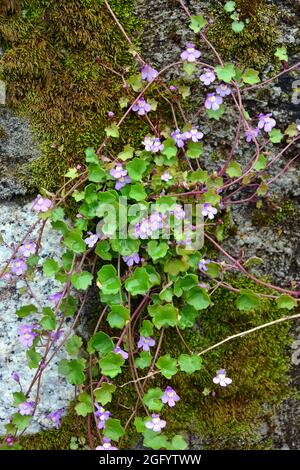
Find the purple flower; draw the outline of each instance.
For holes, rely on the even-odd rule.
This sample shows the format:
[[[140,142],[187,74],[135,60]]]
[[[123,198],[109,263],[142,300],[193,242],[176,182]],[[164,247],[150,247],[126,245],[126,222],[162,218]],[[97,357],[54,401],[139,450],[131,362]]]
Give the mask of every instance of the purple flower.
[[[18,405],[19,413],[24,416],[25,415],[32,415],[33,411],[34,403],[32,402],[23,402]]]
[[[215,81],[216,77],[214,71],[206,68],[204,69],[204,73],[199,77],[202,82],[207,86],[211,84],[211,83]]]
[[[169,171],[165,171],[161,176],[161,180],[165,181],[166,182],[170,181],[172,178],[172,177]]]
[[[165,389],[165,390],[163,395],[161,399],[164,404],[168,403],[167,404],[171,407],[174,407],[176,402],[180,400],[180,398],[173,388],[169,386]]]
[[[59,330],[57,331],[52,331],[50,334],[50,338],[52,341],[56,341],[61,338],[63,334],[63,330]]]
[[[141,72],[142,78],[143,80],[147,80],[149,82],[153,81],[158,75],[158,71],[150,66],[146,64],[142,67]]]
[[[177,87],[173,85],[172,84],[169,88],[169,90],[174,92],[175,91],[177,90]]]
[[[187,43],[186,48],[186,50],[181,53],[181,58],[182,60],[186,60],[189,62],[194,62],[201,56],[201,52],[195,48],[195,47],[194,43]]]
[[[147,429],[150,429],[154,431],[155,432],[160,432],[162,428],[163,428],[166,426],[166,422],[165,420],[161,420],[159,414],[152,414],[151,417],[152,417],[151,421],[147,421],[145,425]]]
[[[253,129],[251,128],[250,127],[247,131],[246,129],[245,132],[246,141],[249,143],[255,138],[258,136],[259,132],[259,128],[258,127]]]
[[[48,419],[52,421],[52,422],[55,426],[56,429],[58,429],[60,424],[60,420],[62,416],[64,409],[59,409],[51,413],[47,416]]]
[[[131,183],[131,178],[129,176],[125,176],[125,177],[118,178],[120,179],[116,182],[115,189],[118,190],[122,189],[126,184]]]
[[[185,138],[188,139],[192,140],[193,142],[197,142],[203,138],[204,134],[200,131],[199,131],[197,126],[193,126],[190,130],[185,132]]]
[[[149,352],[150,351],[150,347],[152,347],[155,345],[155,341],[153,338],[149,337],[145,337],[141,336],[139,340],[138,345],[137,345],[139,349],[143,349],[144,351]]]
[[[208,264],[210,264],[211,261],[208,259],[203,258],[199,261],[198,266],[201,271],[205,271],[205,272],[209,269],[205,266]]]
[[[171,136],[175,141],[178,148],[182,148],[184,145],[184,141],[186,140],[186,136],[184,132],[183,134],[179,129],[176,129],[175,131],[171,133]]]
[[[97,446],[95,450],[107,450],[105,451],[112,450],[117,450],[119,449],[111,445],[111,439],[103,437],[103,444],[101,446]]]
[[[18,329],[19,340],[22,346],[27,347],[31,347],[35,338],[38,335],[33,331],[34,327],[33,325],[20,325]]]
[[[140,223],[136,224],[135,229],[135,235],[138,237],[142,239],[146,239],[150,237],[152,235],[152,231],[149,220],[147,219],[142,219]]]
[[[123,168],[124,167],[120,164],[116,164],[116,166],[112,169],[110,171],[110,175],[116,179],[118,179],[127,175],[127,170]]]
[[[202,213],[203,216],[209,216],[207,217],[211,220],[215,218],[214,217],[217,213],[217,209],[210,204],[209,203],[205,203],[203,206]]]
[[[28,268],[27,264],[26,263],[22,258],[18,258],[12,262],[11,269],[12,273],[17,274],[15,275],[19,276],[26,272]]]
[[[268,133],[275,127],[276,123],[275,119],[272,118],[272,113],[267,113],[269,114],[259,114],[259,118],[258,127],[259,129],[263,129]]]
[[[12,446],[13,446],[15,440],[14,436],[10,435],[9,435],[4,439],[6,440],[4,440],[7,445],[11,447]]]
[[[213,378],[213,382],[216,384],[218,384],[222,387],[226,387],[228,385],[232,383],[232,379],[226,377],[226,370],[224,369],[220,369],[222,370],[217,371],[217,375]]]
[[[93,248],[99,239],[98,235],[96,234],[91,233],[93,232],[88,232],[89,235],[91,235],[84,240],[87,245],[89,248]]]
[[[119,346],[115,347],[114,352],[114,353],[119,354],[123,357],[124,360],[127,360],[128,358],[128,353],[120,348]]]
[[[223,100],[221,96],[217,95],[214,93],[208,93],[204,104],[206,109],[210,109],[214,111],[218,110],[223,102]]]
[[[145,140],[142,142],[145,147],[146,152],[147,151],[150,151],[154,153],[156,153],[164,149],[164,145],[161,142],[159,138],[155,138],[151,136],[147,136],[143,139]]]
[[[15,382],[19,383],[20,381],[20,377],[18,373],[14,371],[13,373],[12,371],[11,377]]]
[[[115,116],[115,113],[113,111],[109,111],[107,114],[109,118],[111,118]]]
[[[7,281],[8,283],[12,278],[12,274],[10,272],[6,272],[6,273],[1,276],[3,277],[0,277],[0,281],[2,279]]]
[[[63,296],[64,292],[62,291],[58,292],[57,292],[48,296],[48,300],[54,303],[55,306],[57,306],[61,300]]]
[[[109,418],[111,414],[109,411],[107,411],[96,403],[94,404],[97,409],[97,411],[95,411],[95,416],[99,421],[97,425],[98,429],[104,429],[105,427],[105,420],[106,422]]]
[[[175,219],[179,220],[183,220],[185,217],[185,212],[179,204],[178,204],[174,207],[176,208],[172,211],[175,218]]]
[[[128,267],[132,267],[135,264],[139,264],[140,262],[140,257],[138,253],[134,253],[133,255],[125,256],[122,257],[124,261],[127,265]]]
[[[35,253],[36,249],[36,244],[33,242],[28,242],[24,244],[19,248],[19,252],[26,258],[30,257],[30,255]]]
[[[52,205],[52,201],[48,199],[44,198],[39,194],[38,195],[34,201],[33,207],[33,211],[34,210],[38,212],[44,212],[48,211],[51,207]]]
[[[159,230],[159,229],[163,228],[163,222],[164,216],[160,213],[155,211],[151,214],[149,219],[150,229],[153,231]]]
[[[216,93],[222,97],[224,97],[231,94],[231,87],[228,85],[223,83],[216,87]]]
[[[152,109],[150,104],[146,102],[144,98],[140,98],[133,106],[132,109],[135,113],[136,111],[138,115],[144,115]]]

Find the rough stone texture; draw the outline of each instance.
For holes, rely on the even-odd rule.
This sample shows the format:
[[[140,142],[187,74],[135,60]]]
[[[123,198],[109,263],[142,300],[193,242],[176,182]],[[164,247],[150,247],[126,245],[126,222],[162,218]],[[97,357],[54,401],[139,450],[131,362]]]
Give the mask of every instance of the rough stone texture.
[[[24,281],[16,279],[8,286],[6,281],[0,279],[0,435],[5,432],[4,425],[15,410],[11,405],[13,392],[19,391],[19,387],[11,378],[11,372],[16,371],[20,374],[23,390],[27,389],[36,369],[29,371],[27,367],[23,373],[26,362],[26,349],[18,342],[17,330],[20,324],[34,323],[37,318],[34,314],[19,320],[15,312],[22,306],[31,303],[52,306],[47,297],[52,293],[57,292],[59,286],[54,281],[44,277],[40,269],[34,280],[30,282],[30,286],[36,298],[29,297],[28,293],[22,294],[21,288],[25,287]],[[58,374],[57,365],[59,361],[66,353],[62,350],[50,366],[42,381],[41,401],[28,432],[36,432],[53,425],[46,418],[48,413],[62,407],[66,407],[74,395],[74,388],[63,377]],[[0,232],[3,242],[0,246],[0,268],[4,265],[11,253],[10,247],[15,246],[22,238],[28,229],[36,219],[36,215],[31,209],[32,203],[5,202],[0,204]],[[59,248],[58,244],[57,233],[48,228],[46,228],[40,263],[48,256],[57,258]],[[30,239],[34,239],[37,232],[33,232]],[[31,397],[34,398],[34,389]]]

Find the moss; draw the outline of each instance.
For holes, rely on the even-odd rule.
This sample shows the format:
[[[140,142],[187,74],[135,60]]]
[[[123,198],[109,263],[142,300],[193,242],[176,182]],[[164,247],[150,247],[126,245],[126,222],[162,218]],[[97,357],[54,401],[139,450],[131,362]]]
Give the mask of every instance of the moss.
[[[269,204],[265,203],[262,208],[258,208],[253,211],[252,222],[255,225],[259,227],[270,226],[277,228],[289,227],[290,223],[294,226],[297,221],[300,221],[300,212],[291,199],[284,199],[286,200],[276,201],[276,200]]]
[[[0,139],[2,139],[6,137],[7,137],[7,133],[4,127],[0,125]]]
[[[246,67],[253,67],[258,70],[262,70],[268,63],[274,63],[274,53],[276,49],[276,42],[279,35],[279,31],[277,26],[278,16],[278,11],[276,7],[272,6],[268,6],[264,0],[237,0],[237,5],[240,10],[240,18],[244,21],[247,17],[250,21],[246,26],[243,32],[236,34],[232,29],[230,16],[223,10],[223,3],[219,2],[211,10],[214,21],[208,33],[209,38],[225,60],[234,60]]]
[[[55,190],[61,182],[61,176],[69,166],[82,160],[84,149],[88,146],[97,146],[104,135],[104,129],[107,124],[107,110],[118,108],[117,101],[124,91],[122,82],[118,77],[103,66],[110,67],[121,73],[124,68],[129,69],[135,65],[123,38],[104,6],[97,0],[65,0],[58,2],[54,0],[23,0],[18,2],[21,11],[13,15],[9,14],[0,16],[0,35],[7,51],[0,61],[0,73],[8,83],[9,104],[17,108],[21,113],[29,117],[37,139],[41,144],[41,157],[29,165],[33,181],[28,183],[28,169],[24,169],[24,179],[28,186]],[[114,0],[111,4],[133,39],[137,43],[138,23],[133,13],[134,4],[133,0]],[[101,65],[96,63],[96,56],[100,57]],[[133,135],[129,126],[127,133]]]

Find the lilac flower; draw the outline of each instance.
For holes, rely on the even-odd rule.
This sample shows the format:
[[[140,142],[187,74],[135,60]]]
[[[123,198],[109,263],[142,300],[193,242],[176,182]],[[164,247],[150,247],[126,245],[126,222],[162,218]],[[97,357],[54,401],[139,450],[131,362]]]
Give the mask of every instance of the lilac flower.
[[[96,234],[91,233],[93,232],[88,232],[89,235],[91,235],[84,240],[87,245],[89,248],[93,248],[99,239],[98,235]]]
[[[128,358],[128,353],[120,348],[119,346],[115,347],[114,352],[114,353],[119,354],[123,357],[124,360],[127,360]]]
[[[214,217],[217,213],[217,209],[210,204],[209,203],[205,203],[203,206],[202,215],[205,216],[209,216],[207,217],[211,220],[215,218]]]
[[[180,400],[180,398],[173,388],[169,386],[165,389],[164,394],[161,399],[164,404],[168,403],[167,404],[171,407],[174,407],[176,402]]]
[[[142,219],[140,223],[136,224],[135,229],[135,235],[140,238],[144,240],[148,238],[152,235],[152,229],[150,223],[148,219]]]
[[[205,266],[208,264],[210,264],[211,261],[208,259],[203,258],[199,261],[198,266],[201,271],[205,271],[205,272],[209,269]]]
[[[177,90],[177,87],[173,85],[172,85],[169,87],[170,91],[174,91],[173,92]]]
[[[175,219],[179,220],[183,220],[185,217],[185,212],[179,204],[178,204],[174,207],[176,208],[172,211],[175,218]]]
[[[118,178],[120,179],[116,182],[115,189],[118,190],[122,189],[126,184],[131,183],[131,178],[129,176],[125,176],[125,177]]]
[[[48,296],[48,300],[54,303],[55,306],[57,306],[61,300],[63,296],[63,291],[59,291],[61,292],[57,292]]]
[[[171,180],[172,178],[172,177],[169,171],[165,171],[161,176],[161,180],[167,182]]]
[[[21,258],[19,258],[12,262],[11,269],[12,273],[17,274],[15,275],[19,276],[26,272],[28,268],[28,267],[25,261]]]
[[[151,136],[146,136],[144,139],[143,143],[146,151],[150,151],[154,153],[156,153],[164,149],[164,145],[161,142],[159,138],[155,138]]]
[[[218,110],[223,102],[223,100],[221,96],[217,95],[214,93],[208,93],[204,104],[206,109],[210,109],[214,111]]]
[[[19,413],[24,416],[25,415],[32,415],[34,406],[34,403],[32,402],[23,402],[18,405]]]
[[[22,346],[27,347],[31,347],[35,338],[38,335],[33,331],[34,327],[33,325],[20,325],[18,329],[19,340]]]
[[[272,113],[267,113],[269,114],[260,114],[259,117],[258,127],[259,129],[263,129],[268,133],[275,127],[276,123],[275,119],[272,118]]]
[[[33,254],[34,254],[36,250],[36,244],[33,242],[28,242],[24,244],[19,248],[19,252],[26,258],[30,257],[32,253]]]
[[[207,86],[214,82],[216,78],[214,71],[206,68],[204,69],[204,73],[199,77],[202,82]]]
[[[185,132],[185,138],[188,139],[192,140],[193,142],[197,142],[203,138],[204,134],[200,131],[199,131],[197,126],[193,126],[190,130]]]
[[[102,407],[95,403],[95,407],[97,408],[97,411],[95,411],[95,416],[99,421],[97,425],[98,429],[104,429],[105,427],[105,420],[106,422],[109,418],[111,414],[109,411],[107,411]]]
[[[226,387],[228,385],[232,383],[232,379],[226,377],[226,370],[224,369],[220,369],[222,370],[217,371],[217,375],[213,378],[213,382],[216,384],[218,384],[222,387]]]
[[[133,106],[132,109],[135,113],[136,111],[138,115],[144,115],[152,109],[150,104],[146,102],[144,98],[140,98]]]
[[[44,212],[48,211],[51,207],[52,205],[52,201],[46,198],[44,198],[39,194],[34,201],[33,207],[33,211],[34,210],[38,212]]]
[[[3,277],[0,277],[0,281],[2,279],[7,281],[7,282],[11,281],[12,277],[12,274],[10,272],[6,272],[6,273],[1,276]]]
[[[248,129],[250,130],[245,130],[245,133],[246,141],[249,143],[255,138],[258,136],[259,132],[259,128],[258,127],[253,129],[251,128]]]
[[[160,432],[162,428],[163,428],[166,426],[166,422],[165,420],[161,420],[159,414],[152,414],[151,417],[152,417],[151,421],[146,422],[145,426],[146,426],[147,429],[151,429],[155,432]]]
[[[113,111],[109,111],[107,114],[109,118],[111,118],[115,116],[115,113]]]
[[[127,265],[128,267],[132,267],[135,264],[139,264],[140,262],[140,257],[138,253],[134,253],[134,254],[128,256],[124,256],[122,257],[124,261]]]
[[[142,80],[146,80],[149,82],[153,81],[158,75],[158,71],[150,66],[146,64],[141,69]]]
[[[147,352],[151,351],[150,350],[150,347],[152,347],[155,345],[155,341],[153,338],[149,337],[145,337],[141,336],[138,343],[137,347],[140,349],[142,349]]]
[[[153,231],[159,230],[159,229],[163,228],[163,222],[164,216],[160,213],[155,211],[151,214],[149,219],[150,229]]]
[[[181,58],[182,60],[186,60],[189,62],[194,62],[201,56],[201,52],[195,48],[195,44],[193,43],[187,43],[186,48],[186,50],[181,53]]]
[[[50,338],[52,341],[56,341],[60,339],[61,338],[63,334],[63,330],[60,330],[56,331],[52,331],[50,334]]]
[[[117,450],[119,449],[111,445],[111,439],[104,437],[103,440],[103,444],[101,446],[97,446],[95,450],[107,450],[105,451],[112,450]]]
[[[183,134],[179,129],[176,129],[175,131],[171,133],[171,136],[175,141],[178,148],[182,148],[184,145],[184,141],[186,140],[186,136],[184,132]]]
[[[55,426],[56,429],[58,429],[60,424],[60,420],[62,416],[64,409],[59,409],[49,414],[47,417]]]
[[[223,83],[216,87],[216,93],[222,97],[224,97],[231,94],[231,87],[228,85]]]
[[[110,171],[110,175],[116,179],[118,179],[127,175],[127,170],[123,168],[124,167],[120,164],[116,164],[116,166],[112,169]]]
[[[11,377],[15,382],[19,383],[20,381],[20,377],[18,373],[14,371],[13,373],[12,371]]]
[[[15,440],[14,436],[10,435],[9,435],[4,439],[6,440],[4,440],[6,444],[10,447],[13,446]]]

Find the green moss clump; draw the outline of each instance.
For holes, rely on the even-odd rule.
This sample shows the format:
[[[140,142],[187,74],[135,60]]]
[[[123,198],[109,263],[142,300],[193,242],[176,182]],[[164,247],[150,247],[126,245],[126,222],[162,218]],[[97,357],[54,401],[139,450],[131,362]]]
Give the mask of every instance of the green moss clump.
[[[84,149],[88,146],[97,146],[104,136],[104,128],[108,125],[107,110],[118,110],[118,98],[124,93],[122,79],[105,67],[115,69],[118,74],[135,66],[127,44],[105,7],[97,0],[58,1],[54,0],[20,0],[18,13],[0,15],[0,35],[7,50],[0,61],[0,75],[8,82],[8,91],[9,103],[29,118],[38,140],[41,144],[41,158],[30,164],[33,187],[43,187],[52,191],[58,188],[62,175],[68,167],[82,160]],[[138,22],[134,15],[134,0],[114,0],[111,4],[125,26],[133,41],[138,42]],[[25,183],[30,186],[27,169],[24,173]],[[133,137],[135,125],[130,129],[125,132]],[[96,61],[97,55],[100,59],[100,66]]]
[[[285,227],[289,227],[290,224],[294,224],[300,221],[300,212],[291,199],[287,199],[282,201],[273,201],[270,205],[265,204],[262,208],[255,209],[252,216],[252,223],[259,227],[270,226],[281,229]]]
[[[276,49],[276,42],[279,35],[279,31],[277,26],[278,16],[278,11],[276,7],[272,6],[268,6],[264,0],[237,0],[237,6],[240,11],[240,20],[250,19],[243,32],[237,34],[232,30],[231,25],[232,21],[229,16],[224,10],[224,3],[218,2],[216,6],[211,8],[211,13],[214,19],[214,22],[208,32],[208,37],[221,55],[224,60],[234,60],[246,67],[252,67],[258,70],[263,70],[267,63],[274,63],[274,53]]]

